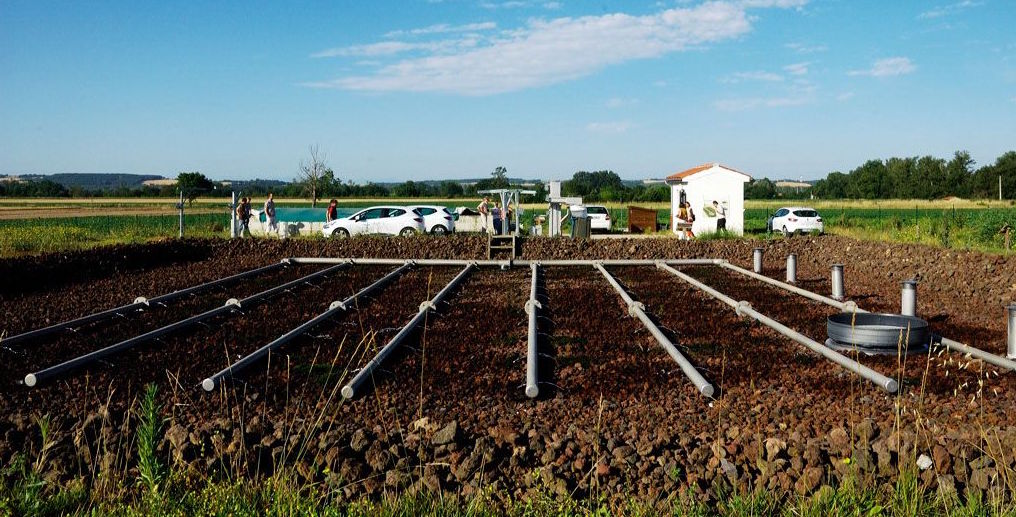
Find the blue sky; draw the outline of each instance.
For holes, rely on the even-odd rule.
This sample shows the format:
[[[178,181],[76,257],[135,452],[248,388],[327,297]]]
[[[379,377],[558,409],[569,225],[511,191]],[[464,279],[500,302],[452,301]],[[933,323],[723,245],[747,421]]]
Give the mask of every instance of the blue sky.
[[[1011,0],[913,1],[756,0],[611,2],[443,0],[308,2],[53,2],[0,0],[0,173],[118,172],[167,175],[196,169],[215,179],[293,178],[310,145],[317,143],[340,178],[356,182],[481,177],[503,164],[513,177],[566,178],[577,170],[611,169],[628,179],[659,177],[703,162],[718,161],[759,177],[815,179],[835,170],[848,170],[871,158],[930,154],[948,159],[955,150],[968,150],[981,165],[1016,146],[1016,5]]]

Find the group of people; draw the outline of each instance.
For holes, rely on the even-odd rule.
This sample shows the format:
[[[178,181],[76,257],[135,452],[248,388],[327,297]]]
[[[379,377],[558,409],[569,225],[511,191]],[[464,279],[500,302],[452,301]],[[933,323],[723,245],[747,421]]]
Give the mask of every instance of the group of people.
[[[235,215],[239,222],[239,226],[238,233],[240,237],[246,236],[250,236],[250,220],[253,216],[251,205],[251,198],[243,197],[236,206],[235,211]],[[278,232],[275,203],[273,199],[273,193],[269,192],[266,200],[263,206],[263,212],[266,217],[267,228],[272,232]]]
[[[501,235],[506,229],[510,230],[511,223],[514,212],[513,208],[509,205],[502,207],[500,202],[496,201],[492,203],[489,196],[484,196],[482,200],[477,206],[477,210],[483,217],[486,222],[490,217],[494,235]]]
[[[676,223],[679,235],[684,238],[691,239],[695,237],[692,227],[696,217],[689,201],[681,201],[676,216]],[[716,232],[723,231],[726,229],[726,209],[717,201],[713,199],[712,204],[717,220]]]

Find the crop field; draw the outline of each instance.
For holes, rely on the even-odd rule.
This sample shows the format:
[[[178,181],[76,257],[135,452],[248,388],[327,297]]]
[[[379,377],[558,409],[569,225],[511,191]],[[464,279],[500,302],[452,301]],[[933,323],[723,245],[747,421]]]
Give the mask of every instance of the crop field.
[[[826,232],[867,240],[925,244],[947,248],[1008,253],[1012,245],[1012,235],[1008,247],[1004,228],[1016,228],[1016,209],[1007,201],[891,201],[748,201],[745,213],[745,231],[750,238],[773,239],[766,231],[766,223],[771,213],[781,206],[803,204],[816,207],[823,216]],[[105,244],[142,242],[176,236],[178,223],[172,199],[73,199],[65,200],[0,199],[0,256],[79,249]],[[198,199],[185,213],[185,233],[192,236],[211,237],[228,237],[229,211],[221,207],[223,199]],[[340,209],[345,211],[378,204],[436,204],[451,207],[473,205],[473,199],[366,199],[340,201]],[[619,231],[627,227],[627,203],[604,203],[611,212],[614,228]],[[536,216],[547,214],[544,205],[523,204],[522,222],[529,227]],[[644,207],[657,209],[659,226],[666,226],[670,216],[669,203],[642,203]],[[311,204],[304,200],[279,199],[279,208],[308,208]],[[66,217],[68,211],[74,211],[75,217]]]
[[[767,284],[722,264],[751,268],[752,247],[763,245],[763,275],[782,281],[787,253],[797,254],[798,287],[828,295],[830,264],[845,263],[846,297],[868,311],[898,312],[901,279],[920,278],[919,312],[938,334],[1004,357],[1007,325],[1003,306],[1016,296],[1016,258],[839,237],[684,242],[671,239],[586,241],[527,239],[515,268],[472,262],[486,257],[485,238],[461,235],[450,237],[364,238],[345,240],[190,240],[103,248],[66,254],[0,260],[0,330],[8,341],[0,341],[0,465],[27,457],[50,484],[83,483],[92,493],[115,489],[131,478],[163,483],[171,473],[187,487],[206,479],[289,479],[319,500],[343,503],[425,493],[462,501],[484,500],[510,508],[514,501],[576,500],[582,508],[619,508],[633,500],[653,511],[724,502],[733,494],[769,494],[774,508],[808,502],[814,514],[827,514],[829,492],[858,483],[884,494],[901,494],[900,483],[913,483],[912,506],[923,513],[968,507],[994,512],[1011,511],[1016,484],[1016,371],[941,347],[901,358],[843,354],[849,364],[862,364],[898,389],[857,376],[857,368],[840,366],[695,286],[698,281],[816,341],[825,337],[825,318],[840,309]],[[660,339],[667,341],[713,389],[703,391]],[[117,307],[105,319],[58,324]],[[643,260],[638,263],[554,263],[561,260]],[[337,259],[365,257],[390,261],[345,263]],[[874,500],[853,504],[878,514]],[[672,261],[677,274],[658,264],[659,259]]]

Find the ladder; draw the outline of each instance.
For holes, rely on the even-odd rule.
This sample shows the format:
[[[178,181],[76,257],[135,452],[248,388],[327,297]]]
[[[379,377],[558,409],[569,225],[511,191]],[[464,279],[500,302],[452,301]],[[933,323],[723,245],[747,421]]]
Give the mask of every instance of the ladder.
[[[492,260],[497,255],[507,252],[511,260],[516,260],[518,253],[518,236],[514,235],[496,235],[488,234],[488,252],[487,256],[488,260]]]

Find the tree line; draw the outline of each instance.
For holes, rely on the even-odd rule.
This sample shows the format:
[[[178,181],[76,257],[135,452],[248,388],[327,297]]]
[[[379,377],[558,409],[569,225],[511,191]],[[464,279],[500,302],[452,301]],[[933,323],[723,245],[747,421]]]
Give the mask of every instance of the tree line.
[[[48,179],[25,181],[0,181],[0,197],[176,197],[183,188],[186,197],[230,197],[230,190],[240,190],[246,195],[264,197],[269,191],[280,197],[318,200],[332,198],[476,198],[478,190],[518,187],[539,192],[536,196],[525,201],[541,203],[547,199],[547,188],[541,183],[522,185],[512,183],[504,166],[496,167],[489,176],[469,186],[455,181],[429,182],[411,181],[390,185],[373,183],[359,184],[340,180],[313,146],[310,159],[301,163],[299,176],[291,182],[272,180],[253,180],[227,185],[212,181],[199,172],[181,172],[175,185],[111,188],[95,190],[75,186],[70,188]],[[949,196],[969,198],[998,198],[1000,177],[1003,197],[1011,199],[1016,196],[1016,151],[1006,152],[990,164],[975,168],[975,163],[967,151],[957,151],[949,161],[931,156],[879,159],[873,159],[846,173],[835,171],[815,183],[811,189],[779,187],[769,178],[752,179],[745,187],[745,197],[749,199],[799,198],[842,199],[937,199]],[[613,170],[577,171],[562,186],[562,196],[581,196],[585,201],[604,202],[662,202],[670,199],[670,188],[664,184],[625,183]]]
[[[780,188],[766,178],[751,181],[746,185],[745,196],[750,199],[799,198],[812,196],[823,199],[938,199],[950,196],[985,199],[999,197],[999,178],[1004,199],[1016,197],[1016,151],[1009,151],[998,157],[994,162],[975,169],[975,162],[967,151],[958,151],[948,160],[931,156],[879,159],[870,160],[847,173],[837,171],[816,182],[811,189]]]

